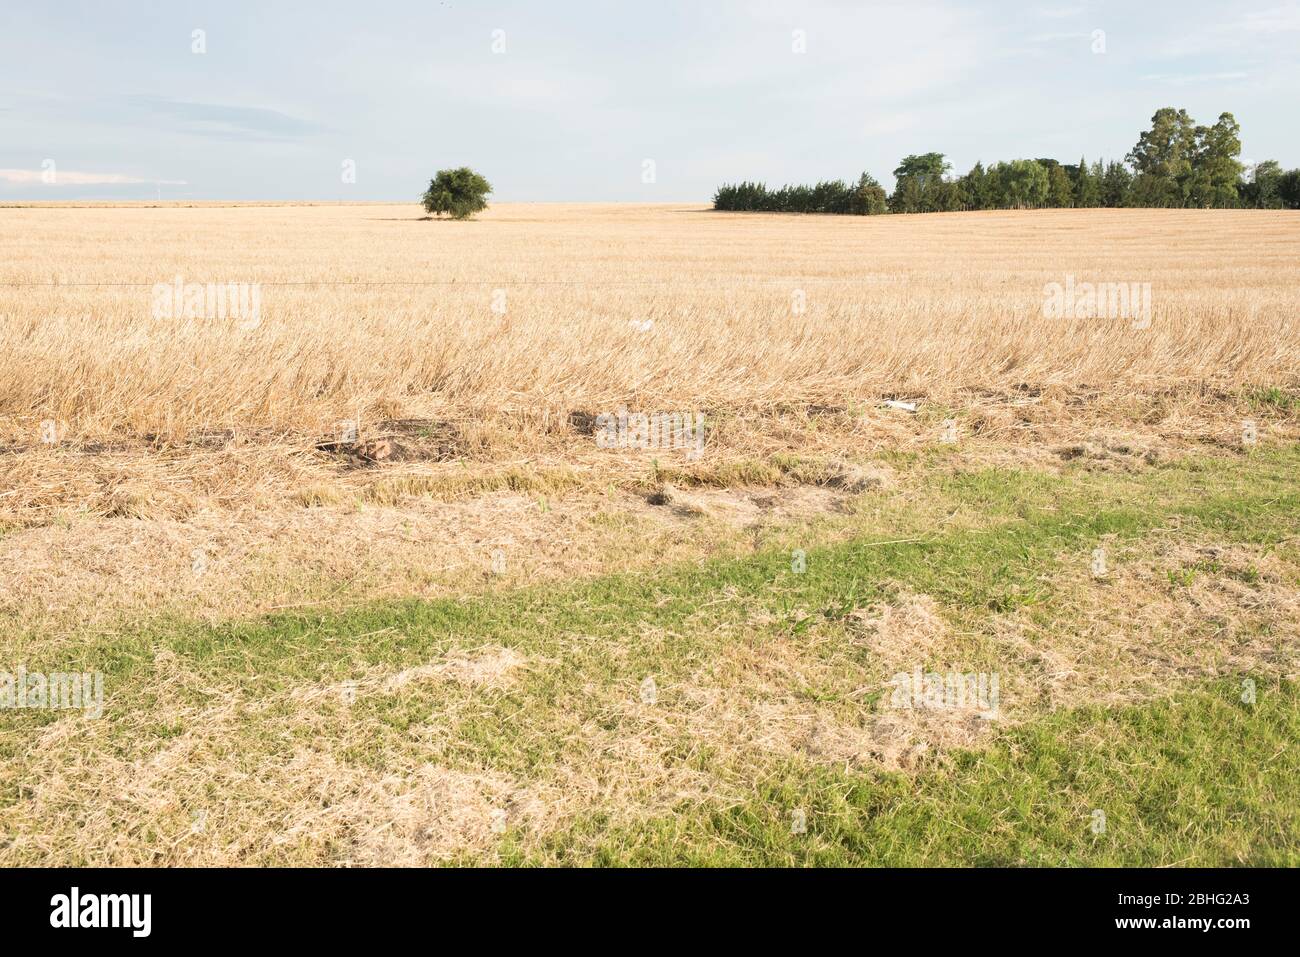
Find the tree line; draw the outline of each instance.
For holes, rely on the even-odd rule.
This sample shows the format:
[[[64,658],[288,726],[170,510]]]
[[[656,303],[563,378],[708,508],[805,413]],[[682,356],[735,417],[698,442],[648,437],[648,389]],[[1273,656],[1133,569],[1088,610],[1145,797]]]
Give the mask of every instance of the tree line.
[[[906,156],[893,172],[897,184],[891,195],[865,171],[854,185],[839,180],[771,189],[758,181],[722,185],[713,197],[715,210],[853,214],[908,213],[995,209],[1094,207],[1233,208],[1300,209],[1300,169],[1285,170],[1273,159],[1246,168],[1240,161],[1240,127],[1231,113],[1222,113],[1213,126],[1197,126],[1185,110],[1163,107],[1153,115],[1150,129],[1144,131],[1124,161],[1063,163],[1049,158],[1002,161],[986,167],[979,161],[964,175],[950,178],[951,165],[940,152]]]

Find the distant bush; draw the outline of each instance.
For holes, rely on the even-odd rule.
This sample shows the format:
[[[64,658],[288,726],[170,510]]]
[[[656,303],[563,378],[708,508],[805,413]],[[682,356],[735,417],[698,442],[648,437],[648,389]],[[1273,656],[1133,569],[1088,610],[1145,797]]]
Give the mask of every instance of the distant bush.
[[[864,172],[853,187],[841,180],[820,182],[813,186],[789,185],[770,190],[764,183],[745,182],[719,187],[714,198],[714,208],[720,210],[807,213],[826,213],[864,215],[886,212],[886,192],[875,179]]]
[[[487,207],[486,195],[492,192],[492,187],[485,178],[467,167],[455,169],[442,170],[437,173],[422,198],[423,205],[428,213],[439,216],[446,213],[456,220],[466,219]]]

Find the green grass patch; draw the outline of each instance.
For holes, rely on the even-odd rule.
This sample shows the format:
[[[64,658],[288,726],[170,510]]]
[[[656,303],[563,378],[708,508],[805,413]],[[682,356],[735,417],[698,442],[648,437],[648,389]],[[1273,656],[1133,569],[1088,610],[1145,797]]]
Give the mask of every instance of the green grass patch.
[[[898,773],[852,774],[794,764],[777,767],[755,786],[751,800],[722,810],[690,805],[636,825],[611,828],[601,815],[590,816],[529,854],[505,850],[511,863],[607,865],[812,866],[1295,866],[1300,860],[1300,756],[1293,744],[1300,735],[1300,694],[1291,682],[1255,688],[1254,705],[1243,702],[1243,684],[1232,682],[1201,687],[1169,700],[1121,708],[1090,707],[1051,716],[1003,735],[991,749],[951,755],[948,764],[910,777]],[[796,813],[803,813],[804,832],[795,834]]]

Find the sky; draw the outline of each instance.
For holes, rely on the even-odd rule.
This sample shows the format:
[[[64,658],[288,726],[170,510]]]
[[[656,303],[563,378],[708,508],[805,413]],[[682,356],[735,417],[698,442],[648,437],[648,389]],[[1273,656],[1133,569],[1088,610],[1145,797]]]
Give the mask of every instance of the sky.
[[[980,159],[1124,157],[1157,107],[1179,106],[1206,125],[1228,110],[1242,125],[1243,159],[1300,166],[1300,0],[1224,3],[1154,0],[799,2],[505,2],[357,0],[187,2],[183,0],[7,3],[0,17],[0,199],[417,200],[436,170],[468,164],[490,179],[494,201],[707,201],[721,182],[749,179],[775,184],[873,175],[888,187],[901,156],[942,151],[960,173]]]

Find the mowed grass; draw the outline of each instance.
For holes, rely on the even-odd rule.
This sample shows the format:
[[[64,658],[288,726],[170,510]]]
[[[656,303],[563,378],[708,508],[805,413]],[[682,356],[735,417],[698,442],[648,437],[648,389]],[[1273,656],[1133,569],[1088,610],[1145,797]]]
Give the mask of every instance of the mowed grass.
[[[1294,477],[1300,454],[1294,446],[1182,461],[1136,474],[1068,469],[1060,476],[1008,469],[938,472],[910,521],[905,505],[879,536],[866,527],[846,543],[782,542],[749,556],[437,602],[390,601],[339,614],[292,613],[216,626],[188,622],[31,647],[28,669],[105,671],[106,718],[93,722],[63,713],[5,712],[0,745],[0,859],[10,863],[429,863],[436,862],[693,863],[1296,863],[1295,754],[1294,632],[1268,602],[1295,595],[1300,496]],[[1234,576],[1238,605],[1185,619],[1121,623],[1111,645],[1092,651],[1084,609],[1143,604],[1143,595],[1099,593],[1076,573],[1103,540],[1121,563],[1155,567],[1154,538],[1240,550],[1282,572],[1197,561],[1160,586],[1153,613],[1175,613],[1215,595],[1192,592],[1197,580]],[[877,747],[878,721],[907,719],[887,708],[889,676],[910,666],[1001,673],[1008,720],[969,741],[946,726],[894,726],[914,760],[899,762]],[[862,613],[918,595],[933,599],[945,628],[890,643],[860,627]],[[1079,638],[1078,678],[1062,698],[1049,693],[1052,650]],[[790,834],[792,812],[806,813],[807,833]],[[1256,704],[1239,700],[1245,679],[1257,682]],[[1106,833],[1091,833],[1092,811],[1106,813]],[[792,567],[791,548],[806,551],[806,570]],[[653,702],[640,692],[647,676],[657,684]]]
[[[904,528],[916,537],[875,541],[860,538],[830,547],[792,541],[806,552],[806,573],[792,572],[790,548],[768,549],[751,558],[703,561],[696,564],[461,599],[372,603],[348,613],[287,612],[256,620],[204,625],[176,621],[150,631],[80,642],[41,664],[130,676],[161,644],[218,674],[244,671],[249,679],[270,684],[318,676],[322,666],[337,680],[366,665],[409,666],[450,645],[445,636],[464,633],[462,644],[486,638],[528,645],[546,634],[590,629],[612,636],[645,619],[669,628],[705,623],[733,614],[735,610],[701,611],[722,604],[779,612],[797,608],[833,612],[884,596],[901,584],[959,609],[997,612],[1045,602],[1051,595],[1046,576],[1064,549],[1075,551],[1086,566],[1087,552],[1102,538],[1134,539],[1172,520],[1185,520],[1226,541],[1291,548],[1300,526],[1300,487],[1294,480],[1300,449],[1292,445],[1243,456],[1189,459],[1141,474],[1068,471],[1065,478],[1027,470],[991,468],[933,474],[931,496],[949,505],[949,517],[962,516],[955,529],[909,521],[903,505],[884,528],[894,537]],[[934,500],[918,500],[912,507],[923,521],[934,523]],[[661,660],[658,653],[629,647],[638,667]]]

